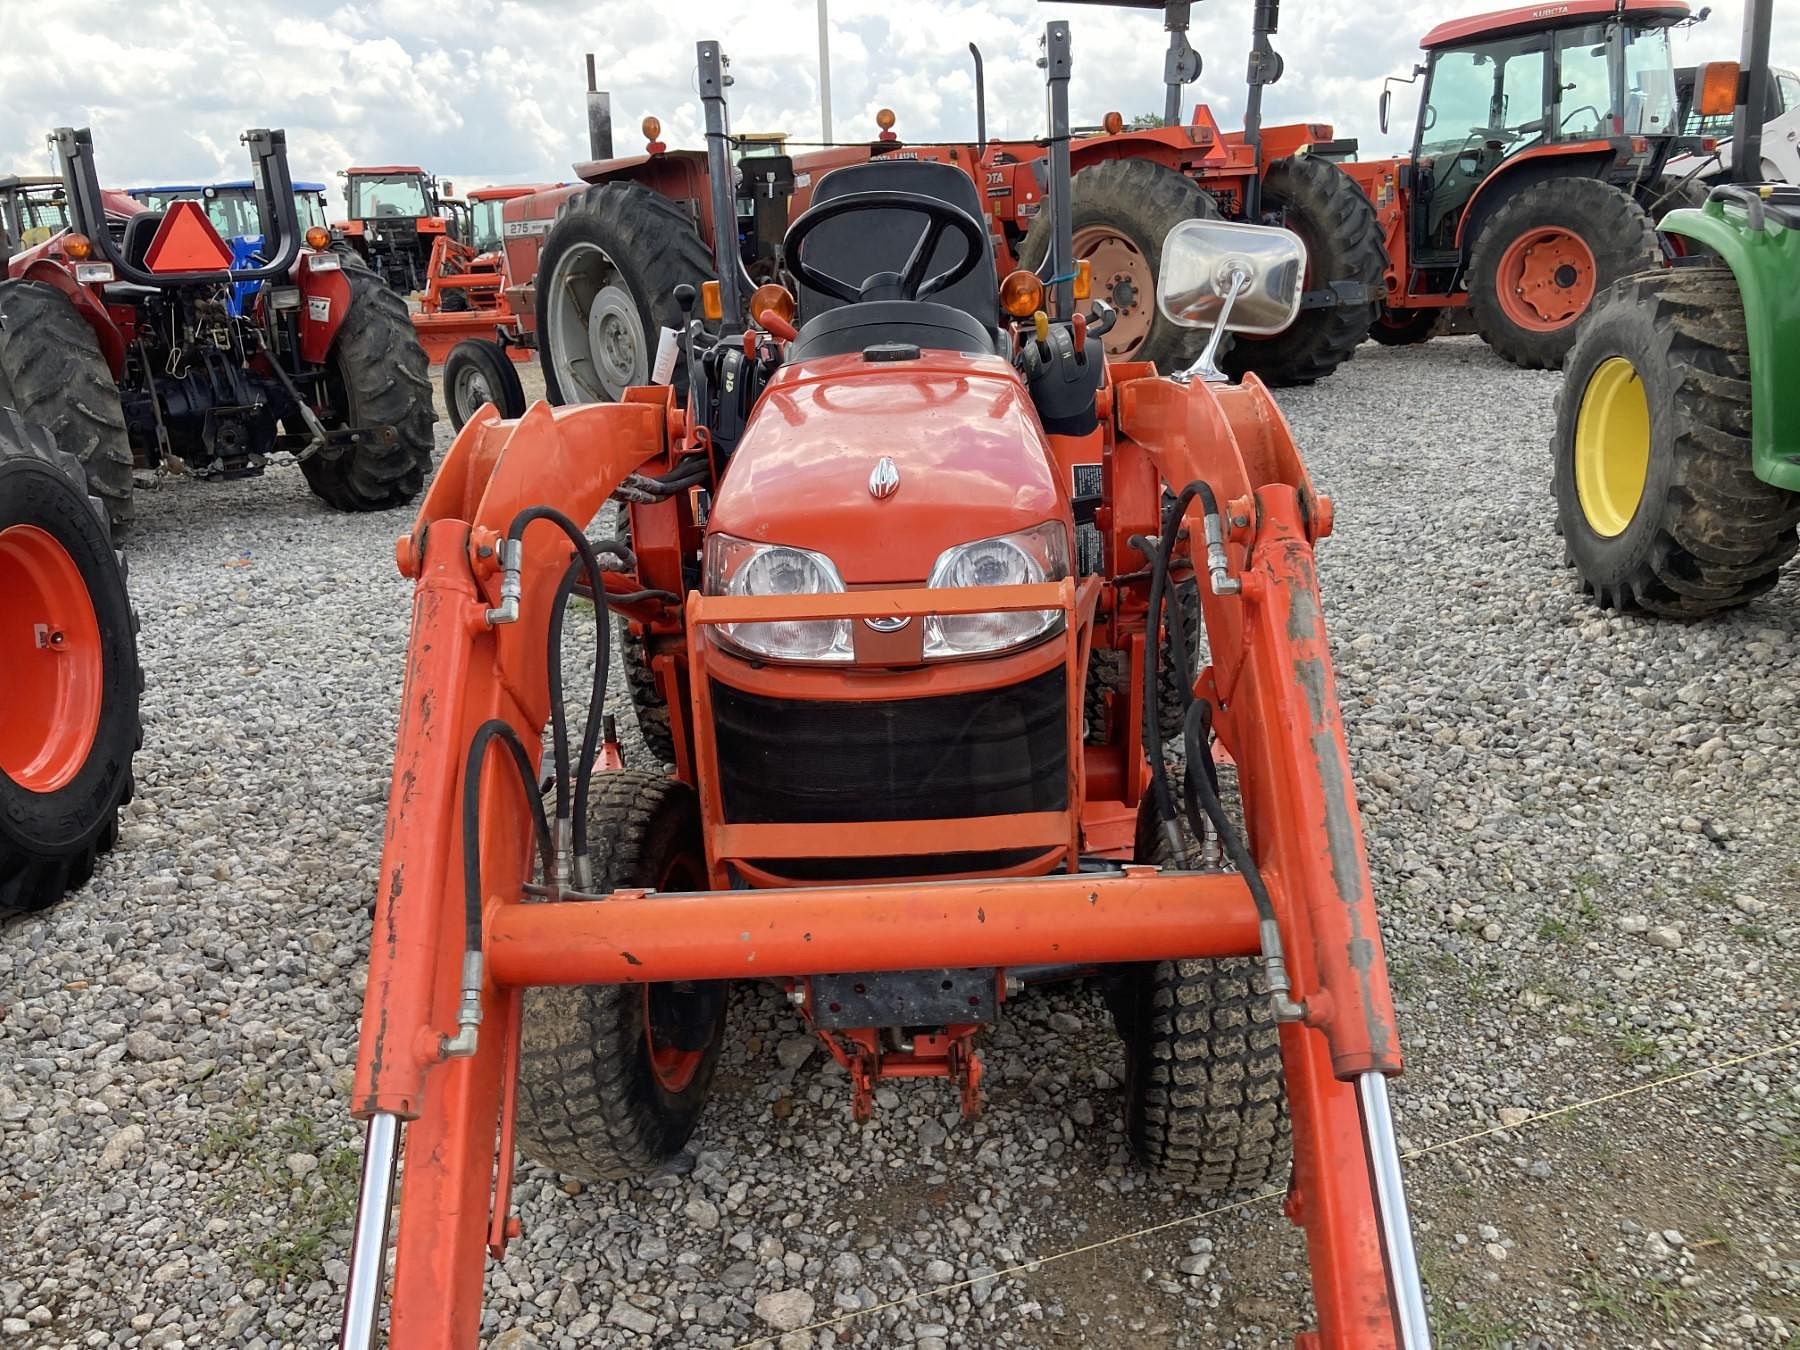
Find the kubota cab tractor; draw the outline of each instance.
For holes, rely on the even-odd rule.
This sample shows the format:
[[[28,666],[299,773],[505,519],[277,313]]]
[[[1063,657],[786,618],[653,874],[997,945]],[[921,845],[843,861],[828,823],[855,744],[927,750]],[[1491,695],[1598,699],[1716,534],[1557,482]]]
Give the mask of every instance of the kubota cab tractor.
[[[1753,0],[1747,5],[1740,62],[1710,63],[1698,75],[1700,112],[1715,117],[1727,98],[1737,105],[1731,143],[1739,149],[1730,181],[1711,186],[1702,207],[1672,210],[1659,228],[1689,245],[1678,265],[1625,278],[1600,296],[1582,325],[1566,363],[1552,447],[1557,520],[1567,557],[1597,605],[1688,620],[1747,603],[1775,586],[1781,567],[1796,554],[1800,504],[1800,213],[1800,185],[1759,181],[1772,2]]]
[[[614,402],[476,415],[463,427],[396,558],[416,590],[351,1110],[368,1125],[341,1347],[369,1350],[383,1324],[390,1218],[398,1229],[385,1337],[392,1350],[475,1350],[485,1261],[508,1251],[516,1151],[557,1172],[601,1182],[649,1175],[684,1147],[701,1121],[726,1035],[731,981],[772,980],[850,1079],[850,1115],[866,1119],[884,1080],[947,1078],[970,1115],[981,1108],[980,1036],[1035,979],[1087,974],[1105,982],[1126,1054],[1125,1131],[1143,1163],[1213,1191],[1286,1190],[1313,1267],[1314,1350],[1429,1346],[1386,1087],[1401,1058],[1313,558],[1333,521],[1262,381],[1228,382],[1213,359],[1226,330],[1272,332],[1299,312],[1305,247],[1287,230],[1200,219],[1179,223],[1161,249],[1160,304],[1213,335],[1194,367],[1171,377],[1105,356],[1111,307],[1077,308],[1067,139],[1068,25],[1046,29],[1052,279],[997,270],[977,185],[960,166],[882,156],[824,173],[783,241],[797,289],[751,282],[738,260],[719,44],[698,44],[719,278],[677,293],[689,388],[635,385]],[[672,773],[625,770],[605,728],[611,610],[645,625],[678,756]],[[580,592],[599,608],[584,732],[571,734],[562,679],[565,606]],[[1083,676],[1102,652],[1129,668],[1098,741],[1084,735]],[[609,497],[624,501],[631,542],[587,534]],[[1184,633],[1177,595],[1192,578],[1203,628]],[[1162,629],[1177,635],[1173,667],[1160,660]]]
[[[405,504],[417,494],[431,465],[433,415],[427,364],[400,299],[338,250],[323,225],[300,229],[282,131],[256,129],[243,134],[253,159],[257,214],[266,262],[233,268],[233,252],[196,201],[131,215],[118,238],[108,227],[88,129],[58,128],[50,138],[63,166],[70,227],[10,260],[0,294],[0,397],[78,456],[117,526],[130,516],[134,466],[228,477],[259,473],[272,452],[291,451],[313,492],[339,510],[373,510]],[[233,288],[247,282],[261,286],[247,312],[233,313]]]
[[[346,218],[332,226],[378,278],[403,295],[419,291],[425,284],[429,254],[435,239],[449,233],[450,222],[442,213],[442,198],[438,181],[418,166],[393,165],[353,167],[339,172],[344,182]],[[444,184],[442,192],[448,196],[449,186]]]
[[[0,396],[0,896],[0,918],[45,908],[88,881],[99,857],[117,842],[119,809],[132,798],[132,759],[141,742],[139,707],[142,679],[137,652],[137,623],[126,588],[125,558],[114,550],[105,508],[88,491],[86,472],[74,455],[58,449],[46,428],[29,424]]]
[[[1389,256],[1386,305],[1370,335],[1392,346],[1428,339],[1443,309],[1468,305],[1476,330],[1497,354],[1524,368],[1558,368],[1593,297],[1619,278],[1654,266],[1664,257],[1649,216],[1666,159],[1701,142],[1681,134],[1668,30],[1690,16],[1683,0],[1571,0],[1445,21],[1422,38],[1427,58],[1408,79],[1424,78],[1412,151],[1406,158],[1345,164],[1377,206]],[[1382,93],[1379,121],[1386,132],[1392,88]]]

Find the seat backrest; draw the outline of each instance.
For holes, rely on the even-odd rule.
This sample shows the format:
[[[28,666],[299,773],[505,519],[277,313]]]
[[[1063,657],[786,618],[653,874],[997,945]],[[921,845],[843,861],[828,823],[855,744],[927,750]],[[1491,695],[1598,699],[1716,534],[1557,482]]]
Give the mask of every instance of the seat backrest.
[[[147,251],[165,217],[165,212],[142,212],[130,217],[126,223],[122,249],[127,263],[140,268],[144,267]]]
[[[854,283],[878,271],[900,271],[928,223],[926,217],[908,210],[856,212],[821,224],[806,243],[807,260],[822,271]],[[815,205],[854,193],[878,191],[906,192],[951,202],[986,223],[981,198],[970,175],[954,165],[879,157],[865,163],[838,168],[823,176],[811,200]],[[988,329],[999,325],[998,286],[991,239],[984,231],[982,257],[969,276],[928,298],[968,313]],[[846,303],[799,282],[798,309],[803,320]],[[926,275],[930,276],[955,264],[965,246],[961,238],[946,231]]]

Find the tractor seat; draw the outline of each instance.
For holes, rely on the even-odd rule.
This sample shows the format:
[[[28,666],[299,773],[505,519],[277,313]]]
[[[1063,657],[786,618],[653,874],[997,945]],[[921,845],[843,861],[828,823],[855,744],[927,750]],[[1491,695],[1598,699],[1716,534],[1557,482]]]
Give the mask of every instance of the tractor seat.
[[[861,352],[875,345],[906,344],[925,350],[942,350],[989,357],[1006,350],[999,344],[1004,336],[984,325],[965,310],[931,300],[918,301],[880,300],[853,304],[838,304],[805,320],[785,357],[790,362]]]
[[[900,271],[919,239],[927,219],[912,211],[883,210],[854,213],[820,225],[806,244],[808,260],[825,273],[856,283],[878,271]],[[935,162],[877,157],[867,162],[834,169],[821,178],[811,200],[816,205],[854,193],[880,191],[906,192],[953,202],[978,220],[986,220],[982,201],[969,174],[959,167]],[[929,298],[929,304],[961,310],[985,329],[999,328],[998,292],[991,240],[984,237],[983,256],[969,276]],[[808,323],[848,303],[817,291],[798,280],[798,311]],[[934,274],[954,265],[965,245],[958,236],[942,239],[927,274]],[[983,350],[993,352],[991,336]]]
[[[126,223],[122,246],[122,252],[127,263],[133,267],[144,268],[148,249],[165,218],[165,212],[142,212],[130,217]]]

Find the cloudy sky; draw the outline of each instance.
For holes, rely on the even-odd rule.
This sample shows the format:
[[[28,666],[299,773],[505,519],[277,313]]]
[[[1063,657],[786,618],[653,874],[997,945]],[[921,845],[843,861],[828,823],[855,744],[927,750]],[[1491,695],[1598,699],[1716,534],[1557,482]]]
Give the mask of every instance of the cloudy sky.
[[[88,0],[79,6],[0,0],[0,169],[40,173],[52,168],[42,137],[53,124],[91,125],[103,181],[120,186],[243,176],[246,162],[236,137],[252,124],[286,127],[294,177],[329,180],[347,163],[417,162],[461,184],[567,178],[570,162],[586,158],[584,52],[595,52],[603,88],[611,89],[620,152],[635,151],[641,116],[659,115],[669,144],[697,146],[700,117],[693,86],[694,40],[716,36],[733,60],[735,130],[781,130],[808,140],[819,134],[816,0],[765,0],[755,6],[700,0],[675,5],[638,0],[376,0],[336,8],[260,0]],[[1073,115],[1093,123],[1106,111],[1161,111],[1160,12],[1007,0],[830,0],[833,113],[838,137],[871,136],[878,107],[896,108],[902,137],[973,139],[973,83],[967,43],[976,41],[986,57],[990,133],[1024,138],[1042,132],[1042,82],[1032,60],[1046,19],[1069,18],[1074,36]],[[1408,71],[1419,35],[1442,18],[1494,8],[1493,0],[1289,0],[1276,41],[1287,75],[1266,96],[1270,120],[1328,120],[1361,139],[1365,157],[1399,141],[1380,137],[1374,111],[1384,75]],[[1251,0],[1199,0],[1191,39],[1206,63],[1197,87],[1227,127],[1240,118]],[[1678,62],[1736,56],[1741,0],[1714,0],[1710,20],[1676,35]],[[1775,64],[1800,65],[1800,5],[1780,4],[1775,24]],[[1396,97],[1396,123],[1409,123],[1413,108],[1404,86]]]

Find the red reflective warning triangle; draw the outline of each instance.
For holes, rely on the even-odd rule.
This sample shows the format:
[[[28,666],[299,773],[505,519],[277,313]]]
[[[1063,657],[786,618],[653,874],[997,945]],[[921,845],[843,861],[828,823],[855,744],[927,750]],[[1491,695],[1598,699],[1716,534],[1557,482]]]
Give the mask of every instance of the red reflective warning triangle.
[[[145,265],[149,271],[159,273],[207,272],[229,270],[233,253],[219,235],[197,202],[184,200],[172,203],[145,254]]]

